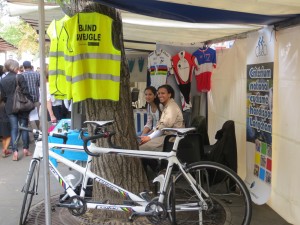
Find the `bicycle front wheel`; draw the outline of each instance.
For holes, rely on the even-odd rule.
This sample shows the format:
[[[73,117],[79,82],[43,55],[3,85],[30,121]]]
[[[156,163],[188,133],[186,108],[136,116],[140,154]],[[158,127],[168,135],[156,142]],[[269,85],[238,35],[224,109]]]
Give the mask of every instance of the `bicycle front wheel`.
[[[36,167],[38,162],[35,160],[33,161],[32,161],[31,165],[27,178],[26,182],[23,189],[24,195],[21,212],[20,217],[19,225],[25,225],[27,220],[33,197],[36,193],[35,194],[36,188],[36,180],[34,179],[34,175],[36,172]]]
[[[212,162],[200,162],[188,165],[186,171],[188,175],[195,184],[195,186],[200,193],[207,205],[207,209],[202,209],[202,203],[184,175],[181,171],[177,174],[174,181],[175,189],[169,188],[167,192],[167,197],[166,201],[167,209],[171,221],[175,219],[177,224],[188,224],[219,225],[223,224],[230,225],[249,225],[251,220],[252,208],[251,198],[248,190],[244,183],[234,171],[218,163]],[[172,204],[175,203],[176,214],[172,216]],[[204,190],[200,192],[200,186]],[[175,197],[173,200],[173,194]]]

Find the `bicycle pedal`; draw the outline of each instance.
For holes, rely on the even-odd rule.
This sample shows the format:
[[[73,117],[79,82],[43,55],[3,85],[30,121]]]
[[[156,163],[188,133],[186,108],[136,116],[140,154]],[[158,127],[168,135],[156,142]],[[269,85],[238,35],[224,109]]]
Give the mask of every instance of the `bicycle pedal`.
[[[134,220],[137,216],[135,214],[131,214],[128,219],[130,223],[131,221],[131,223],[134,222]]]
[[[134,212],[129,216],[129,220],[132,221],[137,217],[142,216],[140,217],[146,216],[150,216],[154,213],[150,211],[148,212]]]
[[[129,217],[128,219],[130,223],[131,221],[131,223],[134,222],[135,219],[140,216],[145,216],[147,215],[143,215],[146,213],[141,213],[133,212]],[[147,214],[148,216],[148,213]]]
[[[51,207],[51,211],[54,212],[56,211],[56,208],[53,204]]]
[[[128,219],[129,219],[130,222],[132,222],[139,216],[141,216],[139,213],[135,212],[131,214]]]

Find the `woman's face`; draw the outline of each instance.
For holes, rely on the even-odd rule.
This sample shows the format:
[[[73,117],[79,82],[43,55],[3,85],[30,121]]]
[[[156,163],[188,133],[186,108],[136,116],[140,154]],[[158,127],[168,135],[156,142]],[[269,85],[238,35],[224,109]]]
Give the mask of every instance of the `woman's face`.
[[[154,93],[150,90],[146,89],[148,90],[145,90],[144,95],[145,93],[145,99],[147,103],[150,103],[154,102],[155,97]]]
[[[158,92],[158,97],[161,103],[164,105],[169,101],[171,97],[171,93],[168,93],[167,89],[163,88],[159,88],[157,94]]]

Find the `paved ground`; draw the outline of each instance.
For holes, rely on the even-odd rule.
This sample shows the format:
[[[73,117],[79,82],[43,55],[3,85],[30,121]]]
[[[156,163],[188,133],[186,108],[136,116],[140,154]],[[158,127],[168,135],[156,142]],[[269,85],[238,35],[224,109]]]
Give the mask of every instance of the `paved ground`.
[[[23,158],[21,151],[20,154],[19,161],[12,161],[12,156],[5,158],[0,158],[0,169],[1,173],[0,182],[0,225],[19,225],[19,218],[23,196],[23,193],[20,192],[25,182],[26,175],[28,170],[31,157],[27,157]],[[43,171],[41,169],[40,178],[39,195],[33,197],[33,204],[42,201],[44,198],[44,187],[43,183],[44,177]],[[52,177],[51,191],[51,195],[56,194],[62,192],[62,188],[56,184],[54,178]]]
[[[22,153],[20,159],[18,162],[12,161],[12,157],[4,158],[0,158],[0,169],[1,173],[0,180],[0,225],[19,225],[19,218],[23,196],[21,190],[24,184],[30,160],[30,157],[22,158]],[[290,225],[285,221],[267,205],[263,205],[261,206],[254,206],[253,210],[252,225]],[[44,190],[43,182],[44,180],[42,169],[40,173],[39,191],[39,195],[34,197],[33,201],[34,207],[32,211],[32,215],[30,220],[30,224],[35,224],[39,225],[44,224],[43,220],[44,210],[44,200],[43,202]],[[58,209],[52,213],[52,225],[60,224],[69,225],[90,224],[116,224],[114,223],[93,223],[82,218],[75,218],[65,209]],[[53,199],[59,194],[63,192],[62,188],[58,184],[55,179],[51,176],[51,199]],[[66,172],[69,168],[64,168]],[[126,225],[130,223],[122,223]]]

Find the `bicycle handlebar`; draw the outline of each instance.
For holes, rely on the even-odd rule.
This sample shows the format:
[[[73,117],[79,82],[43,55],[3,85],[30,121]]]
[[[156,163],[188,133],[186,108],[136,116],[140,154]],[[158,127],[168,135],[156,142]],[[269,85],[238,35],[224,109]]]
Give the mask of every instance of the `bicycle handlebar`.
[[[33,129],[26,127],[19,126],[18,129],[20,130],[29,131],[27,132],[32,132],[33,134],[34,130],[35,129]]]
[[[97,157],[101,154],[98,153],[98,154],[90,152],[87,146],[89,141],[93,141],[99,138],[101,138],[105,137],[105,133],[101,133],[93,136],[84,136],[84,132],[82,129],[80,132],[80,136],[83,141],[83,145],[85,152],[89,155]]]
[[[117,133],[113,131],[107,131],[105,127],[103,125],[95,124],[97,125],[94,131],[94,135],[90,136],[85,136],[84,133],[86,131],[83,127],[80,131],[80,137],[83,141],[83,145],[84,149],[87,154],[92,156],[99,157],[101,153],[95,153],[91,152],[88,148],[88,143],[89,141],[94,142],[98,139],[101,138],[108,138],[108,143],[111,148],[123,148],[118,146],[117,146],[112,143],[112,136]],[[19,130],[23,130],[34,133],[35,134],[35,139],[38,140],[39,136],[43,133],[39,130],[33,129],[19,126]],[[63,144],[66,144],[68,138],[66,134],[63,134],[51,132],[47,134],[50,136],[63,139]],[[20,132],[19,135],[17,136],[20,136]],[[106,125],[108,124],[103,124]]]
[[[63,139],[63,144],[66,144],[68,139],[68,136],[66,134],[62,134],[50,132],[48,135],[54,137]]]
[[[19,126],[18,128],[19,130],[23,130],[26,131],[31,132],[36,135],[38,136],[35,136],[35,139],[38,140],[40,134],[41,136],[42,132],[42,131],[35,129],[33,129],[25,127]],[[47,134],[49,135],[47,136],[50,136],[58,138],[63,139],[63,144],[67,144],[66,143],[68,139],[67,135],[65,134],[63,134],[51,132]],[[19,133],[17,140],[18,140],[21,133]]]
[[[91,152],[88,148],[88,143],[89,141],[94,142],[98,139],[101,138],[108,138],[108,143],[110,147],[115,148],[122,148],[113,144],[111,139],[112,137],[116,132],[112,131],[106,131],[104,132],[100,131],[101,133],[98,133],[99,131],[98,129],[96,134],[95,134],[91,136],[84,136],[84,132],[82,129],[80,132],[80,136],[83,141],[83,145],[84,149],[87,154],[95,157],[99,157],[100,155],[100,153],[95,153]]]

